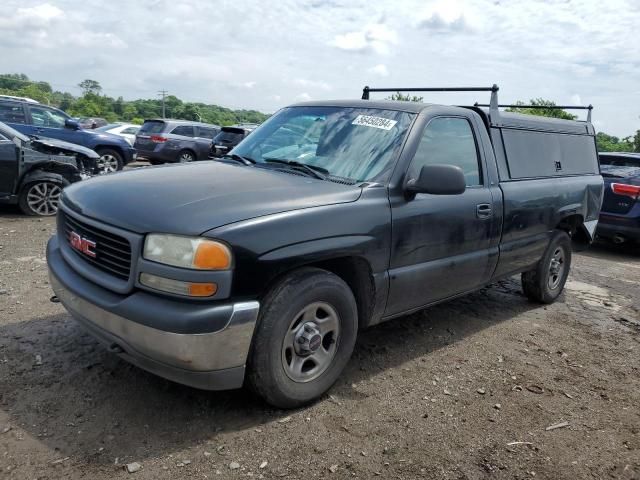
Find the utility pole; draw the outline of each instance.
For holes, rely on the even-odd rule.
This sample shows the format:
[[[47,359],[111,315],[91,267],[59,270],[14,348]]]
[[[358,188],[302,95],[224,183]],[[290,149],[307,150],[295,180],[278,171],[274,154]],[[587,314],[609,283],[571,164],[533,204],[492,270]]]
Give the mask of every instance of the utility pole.
[[[159,95],[161,95],[162,99],[162,118],[166,118],[165,111],[165,98],[168,93],[168,91],[164,90],[160,90],[158,94]]]

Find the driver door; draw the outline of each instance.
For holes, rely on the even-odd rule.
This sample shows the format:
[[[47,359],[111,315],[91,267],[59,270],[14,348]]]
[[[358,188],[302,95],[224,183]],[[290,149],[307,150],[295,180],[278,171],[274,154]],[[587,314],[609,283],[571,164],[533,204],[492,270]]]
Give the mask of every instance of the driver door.
[[[29,110],[31,118],[32,129],[32,133],[38,136],[43,137],[57,139],[78,144],[78,136],[83,134],[81,131],[76,131],[65,127],[65,121],[69,118],[61,112],[55,109],[39,105],[29,105]]]
[[[471,117],[442,117],[432,118],[424,128],[419,145],[408,169],[406,179],[416,178],[422,167],[429,164],[446,164],[459,166],[464,171],[467,182],[466,192],[456,195],[439,195],[419,193],[414,197],[392,200],[392,248],[390,262],[390,288],[386,315],[392,315],[418,308],[481,286],[490,278],[497,253],[492,246],[494,216],[491,192],[488,188]]]

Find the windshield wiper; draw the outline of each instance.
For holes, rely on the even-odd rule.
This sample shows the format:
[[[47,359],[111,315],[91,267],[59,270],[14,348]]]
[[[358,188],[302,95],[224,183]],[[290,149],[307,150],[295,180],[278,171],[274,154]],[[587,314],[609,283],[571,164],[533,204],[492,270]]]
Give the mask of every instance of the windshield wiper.
[[[245,165],[252,165],[256,163],[256,161],[250,157],[242,156],[235,154],[226,154],[221,158],[226,158],[234,160]]]
[[[317,179],[326,180],[326,175],[328,175],[329,171],[321,167],[306,164],[292,160],[288,160],[272,158],[264,158],[265,162],[270,163],[275,163],[284,165],[296,170],[301,170],[307,173]]]

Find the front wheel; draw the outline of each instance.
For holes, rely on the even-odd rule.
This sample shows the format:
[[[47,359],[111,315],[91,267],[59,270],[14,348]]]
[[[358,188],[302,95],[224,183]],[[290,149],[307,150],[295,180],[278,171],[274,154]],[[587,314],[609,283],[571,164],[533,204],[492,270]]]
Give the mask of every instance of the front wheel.
[[[268,403],[279,408],[294,408],[315,400],[328,390],[335,382],[348,362],[354,348],[358,325],[356,301],[351,290],[342,279],[327,271],[315,268],[304,268],[289,275],[273,288],[264,299],[248,365],[247,383]]]
[[[117,151],[110,149],[101,149],[96,151],[100,156],[96,163],[97,163],[98,174],[102,174],[112,173],[123,169],[124,164],[121,155]]]
[[[26,184],[21,191],[19,198],[19,207],[26,215],[37,216],[51,216],[57,214],[61,194],[64,187],[64,183],[51,179],[43,179]]]
[[[554,302],[563,290],[569,273],[571,262],[572,253],[571,248],[571,240],[567,233],[563,231],[556,231],[553,236],[549,245],[543,257],[534,270],[522,273],[522,284],[525,295],[530,299],[539,302],[549,304]]]

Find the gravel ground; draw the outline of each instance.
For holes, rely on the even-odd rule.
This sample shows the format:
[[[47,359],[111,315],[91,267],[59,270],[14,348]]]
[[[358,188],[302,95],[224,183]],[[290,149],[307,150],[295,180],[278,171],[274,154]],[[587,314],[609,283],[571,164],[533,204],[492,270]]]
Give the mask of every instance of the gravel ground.
[[[517,278],[501,282],[474,294],[362,332],[351,363],[329,395],[312,406],[292,412],[272,409],[245,391],[204,392],[177,385],[144,372],[107,353],[71,319],[60,305],[51,303],[43,248],[54,227],[54,220],[27,218],[7,208],[0,210],[0,478],[16,479],[199,478],[394,478],[461,479],[492,478],[525,479],[640,478],[640,252],[600,245],[576,256],[565,294],[552,306],[533,305],[522,296]],[[129,474],[123,466],[136,463],[140,470]]]

